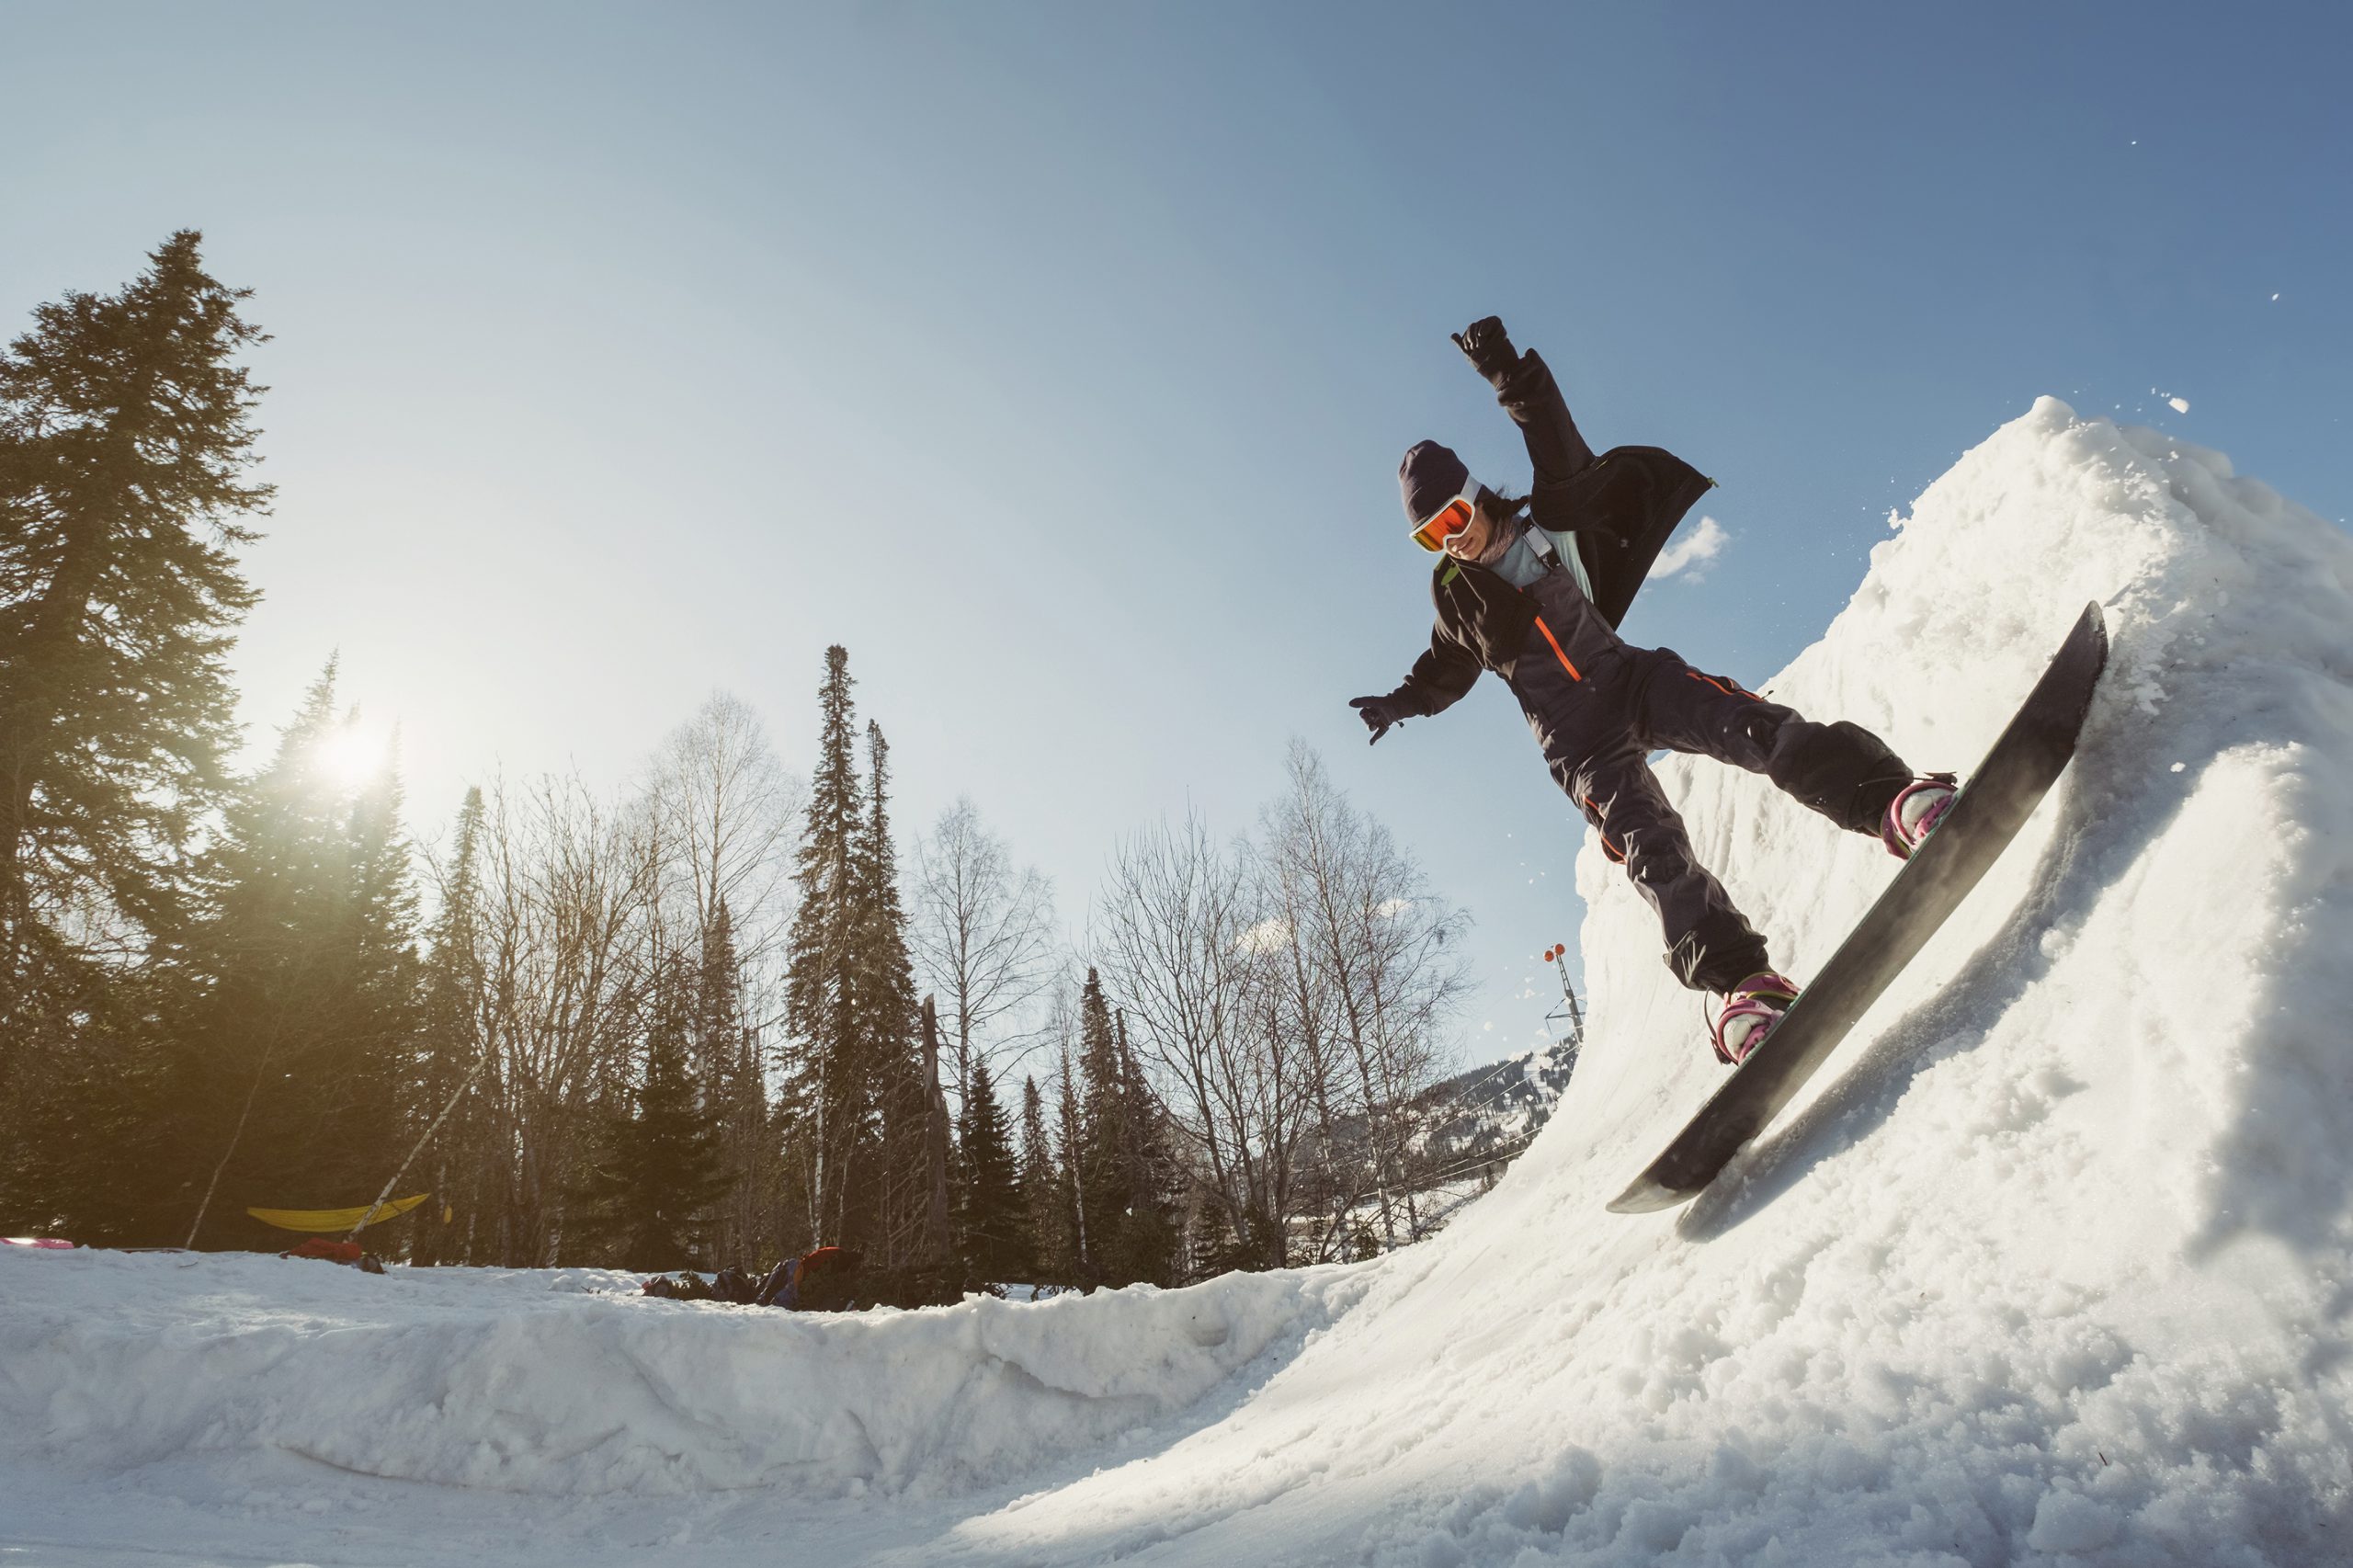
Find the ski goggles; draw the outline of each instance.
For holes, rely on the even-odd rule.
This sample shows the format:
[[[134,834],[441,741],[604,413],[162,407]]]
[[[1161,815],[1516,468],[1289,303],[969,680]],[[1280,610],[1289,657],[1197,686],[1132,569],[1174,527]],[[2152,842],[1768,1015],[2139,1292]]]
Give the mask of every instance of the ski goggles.
[[[1475,479],[1467,479],[1463,490],[1439,508],[1431,517],[1416,526],[1411,532],[1412,540],[1427,551],[1442,551],[1446,540],[1466,529],[1472,520],[1481,486]]]

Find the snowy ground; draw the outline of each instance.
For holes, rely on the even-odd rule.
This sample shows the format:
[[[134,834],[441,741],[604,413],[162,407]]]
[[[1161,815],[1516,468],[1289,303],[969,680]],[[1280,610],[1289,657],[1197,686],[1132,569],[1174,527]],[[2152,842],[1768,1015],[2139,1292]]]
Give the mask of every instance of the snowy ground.
[[[1916,767],[1970,767],[2088,598],[2107,605],[2115,653],[2076,763],[2004,860],[1790,1112],[1688,1210],[1631,1219],[1601,1209],[1713,1081],[1694,1001],[1667,979],[1648,914],[1593,849],[1579,858],[1586,971],[1601,1003],[1568,1096],[1529,1153],[1438,1238],[1370,1265],[1119,1295],[829,1320],[596,1295],[585,1275],[362,1275],[268,1259],[0,1255],[0,1563],[615,1562],[665,1541],[665,1561],[920,1563],[1820,1564],[2280,1565],[2353,1562],[2347,1402],[2353,1318],[2353,1050],[2342,1020],[2353,924],[2353,543],[2209,454],[2041,402],[1924,494],[1844,613],[1768,690],[1807,711],[1879,727]],[[1893,863],[1739,773],[1677,761],[1665,771],[1701,847],[1802,980],[1887,881]]]
[[[0,1251],[0,1563],[265,1558],[362,1562],[595,1560],[607,1549],[716,1541],[713,1557],[818,1532],[841,1562],[930,1536],[977,1506],[1001,1505],[1039,1482],[1060,1483],[1205,1425],[1361,1292],[1363,1276],[1334,1268],[1227,1278],[1190,1291],[1110,1291],[1027,1305],[976,1299],[960,1308],[830,1317],[643,1298],[636,1276],[591,1270],[358,1270],[272,1256]]]

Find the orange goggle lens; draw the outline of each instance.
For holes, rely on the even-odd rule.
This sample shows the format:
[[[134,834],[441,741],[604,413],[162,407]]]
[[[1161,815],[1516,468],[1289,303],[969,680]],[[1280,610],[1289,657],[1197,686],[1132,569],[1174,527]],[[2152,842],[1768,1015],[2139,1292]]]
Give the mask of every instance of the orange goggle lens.
[[[1468,497],[1458,496],[1430,518],[1413,530],[1412,539],[1425,550],[1433,552],[1441,551],[1445,540],[1467,528],[1473,516],[1473,504]]]

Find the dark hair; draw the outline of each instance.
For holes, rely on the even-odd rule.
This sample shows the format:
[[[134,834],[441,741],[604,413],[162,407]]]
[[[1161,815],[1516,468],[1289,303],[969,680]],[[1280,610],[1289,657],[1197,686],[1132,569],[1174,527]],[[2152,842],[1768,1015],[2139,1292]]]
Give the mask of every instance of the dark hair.
[[[1514,497],[1493,490],[1482,484],[1479,498],[1481,506],[1497,523],[1509,521],[1527,510],[1530,503],[1530,497]]]

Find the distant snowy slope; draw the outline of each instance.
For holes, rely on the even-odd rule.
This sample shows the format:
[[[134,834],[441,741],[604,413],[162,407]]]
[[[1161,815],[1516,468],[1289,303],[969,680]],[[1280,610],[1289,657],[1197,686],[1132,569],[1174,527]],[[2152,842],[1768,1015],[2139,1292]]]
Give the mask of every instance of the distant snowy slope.
[[[2353,1054],[2344,995],[2353,949],[2353,545],[2211,453],[2041,401],[1927,490],[1828,632],[1768,687],[1807,713],[1874,726],[1919,767],[1972,766],[2088,598],[2107,605],[2116,651],[2075,766],[1993,873],[1782,1121],[1688,1211],[1618,1218],[1601,1209],[1715,1082],[1697,1004],[1661,967],[1653,917],[1593,847],[1579,859],[1592,1040],[1552,1125],[1496,1191],[1433,1243],[1387,1260],[1366,1300],[1232,1416],[1168,1450],[963,1527],[909,1561],[1079,1562],[1124,1551],[1152,1562],[1577,1562],[2294,1564],[2347,1560],[2347,1254],[2353,1250]],[[1748,774],[1677,758],[1665,771],[1700,846],[1801,980],[1831,950],[1895,869],[1875,843],[1841,835]]]
[[[1579,1050],[1574,1042],[1565,1040],[1463,1072],[1425,1091],[1415,1102],[1427,1120],[1420,1138],[1431,1165],[1442,1169],[1465,1168],[1483,1159],[1515,1157],[1549,1119],[1574,1072]]]

